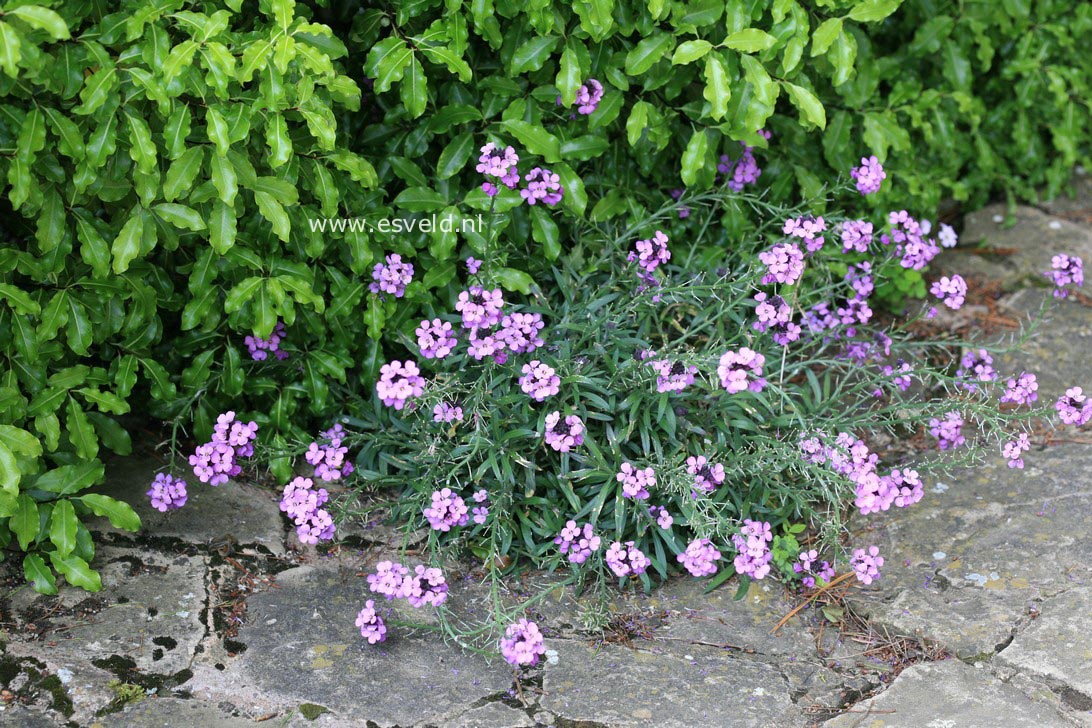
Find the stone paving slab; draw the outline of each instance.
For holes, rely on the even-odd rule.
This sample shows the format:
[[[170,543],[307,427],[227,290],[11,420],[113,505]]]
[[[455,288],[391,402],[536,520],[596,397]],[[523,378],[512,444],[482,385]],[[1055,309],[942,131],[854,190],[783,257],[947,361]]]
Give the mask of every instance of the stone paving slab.
[[[218,542],[229,538],[236,543],[244,545],[258,545],[277,555],[285,554],[286,520],[277,505],[277,499],[270,489],[233,481],[214,487],[198,482],[189,469],[174,474],[187,482],[188,499],[185,508],[163,513],[152,508],[146,493],[154,476],[166,463],[162,461],[133,457],[129,458],[111,458],[107,464],[106,481],[95,490],[130,503],[142,520],[142,533],[155,538],[172,538],[194,543]],[[115,528],[105,519],[96,519],[92,531],[130,535]]]
[[[845,713],[825,723],[825,728],[1000,728],[1047,728],[1072,725],[1066,718],[1043,705],[1032,701],[1017,689],[1000,681],[985,668],[976,668],[955,660],[913,665],[904,671],[890,688],[875,698],[858,703],[852,712]]]

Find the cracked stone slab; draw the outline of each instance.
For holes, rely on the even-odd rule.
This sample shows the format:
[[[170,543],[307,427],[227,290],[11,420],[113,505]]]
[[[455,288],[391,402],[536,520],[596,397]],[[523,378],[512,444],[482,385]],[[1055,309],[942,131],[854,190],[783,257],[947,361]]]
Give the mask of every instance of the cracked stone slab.
[[[147,698],[137,703],[127,706],[117,713],[104,716],[99,724],[103,726],[121,724],[134,728],[178,728],[182,726],[199,726],[203,728],[253,728],[254,722],[228,715],[214,706],[200,701],[171,698]]]
[[[559,652],[556,664],[545,662],[541,708],[569,721],[586,721],[589,725],[617,727],[654,725],[667,727],[712,726],[780,726],[801,724],[802,715],[792,702],[788,683],[776,667],[754,660],[729,658],[724,652],[696,646],[686,649],[633,649],[612,645],[594,648],[577,641],[547,640],[547,648]]]
[[[448,723],[451,728],[529,728],[536,725],[536,721],[532,719],[524,712],[499,702],[493,702],[468,711]]]
[[[1032,281],[1042,281],[1041,273],[1050,269],[1051,256],[1060,253],[1076,254],[1087,261],[1092,259],[1092,232],[1087,227],[1053,216],[1033,207],[1017,206],[1012,214],[1013,225],[1009,226],[1009,212],[1007,204],[997,203],[967,215],[959,246],[939,259],[938,263],[945,272],[955,272],[963,275],[976,274],[1001,282],[1007,288],[1022,287]],[[1007,254],[999,255],[981,254],[973,251],[980,243],[988,248],[1005,250]]]
[[[1073,696],[1070,701],[1084,710],[1092,711],[1092,641],[1088,638],[1092,630],[1092,586],[1076,587],[1045,601],[1041,606],[1040,616],[1014,638],[1011,644],[997,655],[996,662],[1023,672],[1043,677],[1065,689],[1075,691],[1084,697]]]
[[[1092,580],[1092,486],[1092,446],[1063,445],[1027,454],[1025,470],[1010,470],[1001,457],[988,458],[984,466],[959,472],[955,478],[927,485],[923,501],[893,516],[870,518],[857,527],[856,541],[879,545],[887,560],[883,578],[870,589],[852,593],[851,602],[877,623],[898,633],[933,639],[965,659],[986,658],[1005,646],[1041,601]]]
[[[889,688],[875,698],[859,702],[853,709],[822,724],[827,728],[996,728],[1003,725],[1007,728],[1039,728],[1069,725],[1063,717],[1048,706],[1034,702],[1016,688],[1003,682],[984,668],[970,666],[956,659],[910,666],[898,676]]]
[[[142,533],[155,537],[177,538],[192,543],[218,541],[229,535],[238,544],[258,544],[277,556],[285,553],[286,522],[279,510],[276,495],[268,489],[233,481],[214,487],[197,481],[189,467],[174,475],[187,481],[188,501],[182,509],[162,513],[152,508],[146,493],[157,472],[163,469],[165,462],[152,458],[129,457],[109,459],[106,470],[106,481],[95,490],[130,503],[142,520]],[[112,527],[104,518],[93,522],[92,530],[103,533],[128,534]]]
[[[0,704],[0,724],[15,726],[22,728],[59,728],[65,725],[64,720],[48,712],[16,704],[6,705]]]
[[[364,579],[322,565],[297,567],[278,574],[277,587],[257,594],[248,599],[248,624],[240,630],[238,638],[247,648],[230,667],[235,679],[249,686],[248,691],[280,705],[317,704],[331,710],[330,719],[341,725],[363,725],[368,721],[381,726],[446,723],[446,718],[466,710],[477,701],[506,691],[512,684],[512,671],[500,660],[487,661],[483,657],[457,649],[432,632],[414,632],[407,628],[390,625],[386,642],[368,646],[353,623],[357,613],[371,595]],[[402,611],[399,616],[415,616]]]

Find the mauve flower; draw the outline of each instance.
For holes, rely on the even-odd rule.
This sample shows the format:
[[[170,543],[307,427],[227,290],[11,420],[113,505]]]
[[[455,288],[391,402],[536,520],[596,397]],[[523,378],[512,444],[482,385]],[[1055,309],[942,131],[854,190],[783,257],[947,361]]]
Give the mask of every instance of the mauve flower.
[[[506,628],[505,635],[500,641],[500,648],[502,655],[507,662],[514,666],[533,666],[546,651],[543,636],[536,623],[523,618]]]
[[[623,496],[637,500],[643,500],[649,497],[647,487],[656,485],[656,477],[652,467],[642,469],[636,468],[629,462],[621,464],[620,472],[616,474],[616,480],[622,484]]]
[[[963,305],[968,288],[964,279],[958,275],[954,275],[950,278],[945,276],[933,283],[929,293],[942,300],[945,305],[954,310],[958,309]]]
[[[385,641],[387,629],[382,618],[377,614],[373,600],[367,600],[365,606],[359,613],[355,621],[355,625],[360,629],[361,636],[365,638],[370,644]]]
[[[1092,419],[1092,400],[1085,395],[1081,387],[1074,387],[1066,390],[1065,395],[1056,401],[1055,406],[1061,421],[1065,424],[1082,426]]]
[[[563,196],[563,189],[558,175],[545,168],[533,167],[525,177],[526,187],[520,191],[520,195],[528,204],[533,206],[540,201],[546,205],[553,206],[560,202]]]
[[[387,255],[384,263],[379,263],[375,265],[372,276],[374,281],[369,285],[370,292],[383,294],[388,293],[393,295],[397,298],[403,297],[406,287],[412,280],[414,272],[414,266],[409,263],[403,263],[400,254]]]
[[[157,473],[147,494],[150,499],[152,507],[161,512],[180,508],[186,504],[188,498],[186,482],[180,479],[175,479],[171,474]]]
[[[748,576],[757,580],[764,578],[769,572],[772,555],[768,544],[772,539],[771,527],[769,523],[745,519],[740,533],[733,535],[732,539],[737,551],[737,555],[734,560],[734,567],[739,574]]]
[[[574,415],[567,416],[562,420],[560,412],[555,411],[547,415],[545,419],[545,428],[544,439],[547,445],[559,452],[567,452],[581,445],[584,439],[583,434],[585,430],[583,423],[580,418]]]
[[[1009,402],[1022,405],[1034,403],[1038,398],[1038,384],[1036,374],[1023,371],[1017,378],[1008,380],[1006,391],[999,400],[1004,403]]]
[[[376,391],[383,404],[398,410],[402,410],[410,399],[421,396],[425,382],[416,363],[408,359],[404,364],[397,359],[382,366],[380,371],[381,375],[376,384]]]
[[[1069,292],[1063,288],[1067,285],[1083,286],[1083,262],[1080,257],[1063,254],[1057,254],[1052,257],[1052,270],[1044,274],[1052,281],[1055,286],[1054,296],[1058,298],[1066,298]]]
[[[687,457],[687,472],[694,477],[694,488],[704,493],[713,493],[725,480],[725,474],[723,465],[718,463],[711,463],[705,456]]]
[[[744,346],[737,351],[729,351],[721,356],[717,370],[721,385],[730,393],[738,393],[749,389],[754,392],[758,392],[765,388],[767,382],[762,376],[765,357]]]
[[[857,580],[866,585],[870,584],[881,576],[879,569],[884,565],[884,559],[879,554],[879,550],[877,546],[872,546],[867,549],[855,549],[849,562],[855,573]]]
[[[457,344],[457,340],[452,332],[452,324],[436,318],[431,320],[423,320],[416,330],[417,342],[423,357],[430,359],[434,358],[441,359],[449,355]]]
[[[533,360],[522,367],[523,374],[518,381],[522,391],[536,401],[541,402],[548,397],[558,394],[561,380],[552,367],[538,360]]]
[[[583,115],[590,115],[595,111],[604,94],[604,88],[598,80],[592,78],[585,82],[577,91],[575,100],[577,104],[577,112]]]
[[[886,174],[876,155],[868,157],[862,157],[860,166],[851,168],[850,176],[855,180],[858,191],[863,195],[871,194],[879,191],[883,180],[886,179]]]
[[[1005,443],[1002,448],[1002,453],[1004,457],[1008,459],[1008,467],[1023,469],[1024,463],[1022,456],[1023,452],[1030,450],[1030,443],[1027,433],[1021,433],[1016,439]]]
[[[466,525],[469,520],[468,509],[463,499],[452,492],[449,487],[432,492],[430,505],[423,509],[423,514],[433,529],[447,533],[453,527]]]
[[[589,523],[585,523],[582,528],[573,520],[569,520],[553,542],[558,545],[561,553],[566,555],[570,562],[576,564],[583,564],[591,554],[599,549],[601,544],[601,538],[594,534],[593,526]]]
[[[618,578],[643,574],[651,563],[647,556],[636,547],[634,541],[628,541],[624,543],[617,542],[612,543],[605,555],[605,562]]]
[[[407,581],[410,581],[408,568],[398,563],[387,560],[377,563],[375,573],[367,575],[367,582],[371,590],[376,593],[384,596],[389,600],[405,597],[407,588]]]
[[[943,419],[931,418],[929,424],[931,434],[938,440],[938,446],[942,450],[959,447],[966,441],[961,432],[964,421],[959,412],[951,411],[946,414]]]
[[[779,243],[769,249],[758,254],[759,260],[766,268],[766,272],[761,281],[765,286],[776,282],[787,285],[794,284],[804,272],[804,254],[795,243]]]
[[[693,576],[698,577],[708,576],[716,573],[717,567],[715,562],[721,558],[721,553],[713,546],[708,538],[699,538],[692,541],[683,553],[678,554],[677,559]]]

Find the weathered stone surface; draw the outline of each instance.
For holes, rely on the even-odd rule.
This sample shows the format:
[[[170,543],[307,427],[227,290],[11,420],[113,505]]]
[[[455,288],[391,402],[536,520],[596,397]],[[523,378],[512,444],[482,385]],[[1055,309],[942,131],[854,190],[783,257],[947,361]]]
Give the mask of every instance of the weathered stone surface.
[[[257,544],[278,555],[285,552],[286,522],[279,510],[276,496],[271,490],[234,481],[215,487],[198,482],[188,468],[181,475],[188,485],[188,499],[185,508],[162,513],[152,508],[146,493],[156,473],[165,463],[155,458],[112,458],[107,465],[106,480],[97,490],[131,504],[142,519],[142,532],[154,537],[178,538],[194,543],[207,543],[229,537],[239,544]],[[92,530],[106,533],[117,532],[105,519],[96,519]]]
[[[65,724],[61,718],[51,713],[15,704],[9,705],[0,704],[0,724],[14,726],[21,728],[59,728]]]
[[[336,570],[323,567],[300,567],[278,574],[278,588],[259,593],[249,600],[249,624],[240,631],[238,639],[248,646],[235,665],[242,679],[267,699],[287,706],[307,702],[327,707],[339,725],[411,725],[423,722],[443,723],[445,717],[459,713],[478,700],[505,690],[512,684],[512,672],[500,661],[487,662],[482,658],[449,646],[433,633],[415,633],[404,627],[390,626],[387,642],[372,646],[363,641],[352,621],[368,596],[365,580],[355,576],[343,581]]]
[[[1010,470],[1001,458],[989,458],[982,467],[962,472],[955,478],[928,488],[922,502],[897,514],[866,520],[856,539],[880,545],[887,559],[884,575],[873,590],[858,592],[853,601],[874,619],[899,633],[923,636],[940,642],[965,658],[987,657],[1004,645],[1038,602],[1092,577],[1092,488],[1092,446],[1066,445],[1029,453],[1025,470]]]
[[[996,662],[1026,673],[1043,677],[1054,683],[1077,691],[1085,700],[1073,699],[1092,712],[1092,640],[1088,639],[1092,631],[1092,586],[1075,587],[1044,602],[1041,606],[1041,614],[1025,629],[997,657]]]
[[[1092,232],[1085,226],[1049,215],[1035,208],[1017,205],[1013,213],[1014,225],[1008,226],[1008,210],[1006,204],[994,204],[966,216],[964,229],[958,247],[937,261],[942,269],[963,274],[977,274],[1003,283],[1006,287],[1019,285],[1022,281],[1044,281],[1040,274],[1050,268],[1051,257],[1058,253],[1077,254],[1087,261],[1092,259]],[[1004,252],[1002,254],[989,254],[990,249]],[[980,243],[986,250],[975,249]]]
[[[1038,728],[1069,725],[1067,721],[1050,707],[1034,702],[1017,689],[1004,683],[984,668],[976,668],[954,659],[911,666],[902,672],[889,688],[875,698],[858,703],[853,710],[826,722],[826,728],[996,728],[1000,726]]]
[[[524,712],[499,702],[494,702],[468,711],[450,722],[451,728],[528,728],[536,723]]]
[[[98,724],[102,726],[115,725],[123,725],[135,728],[179,728],[191,726],[205,728],[246,728],[255,726],[252,721],[229,716],[212,705],[198,701],[169,698],[147,698],[135,704],[127,706],[118,713],[104,716]]]
[[[596,649],[576,641],[548,640],[547,647],[558,651],[558,664],[545,663],[541,708],[569,721],[587,721],[619,728],[625,726],[782,726],[802,724],[802,716],[790,699],[788,684],[776,668],[758,661],[732,658],[723,652],[697,646],[686,649],[633,649],[611,645]]]

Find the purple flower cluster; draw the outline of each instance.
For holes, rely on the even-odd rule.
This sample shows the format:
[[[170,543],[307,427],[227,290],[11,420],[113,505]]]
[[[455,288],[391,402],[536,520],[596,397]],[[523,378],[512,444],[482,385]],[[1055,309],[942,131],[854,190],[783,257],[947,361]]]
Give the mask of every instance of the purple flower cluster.
[[[912,383],[912,377],[909,375],[914,371],[910,364],[900,358],[894,366],[890,365],[886,365],[881,368],[882,373],[886,376],[892,377],[892,382],[897,386],[900,391],[904,392],[908,390]]]
[[[1017,378],[1008,380],[1006,390],[999,400],[1003,403],[1012,403],[1020,405],[1030,404],[1038,400],[1038,384],[1036,374],[1023,371]]]
[[[528,204],[533,206],[540,201],[546,205],[553,206],[560,202],[563,196],[563,188],[561,184],[559,175],[541,167],[533,167],[525,177],[526,187],[520,191],[520,195]]]
[[[766,268],[766,272],[761,280],[762,284],[780,283],[787,285],[793,284],[803,275],[804,265],[804,254],[795,243],[778,243],[768,250],[758,254],[759,259]]]
[[[1065,424],[1082,426],[1092,420],[1092,400],[1085,395],[1081,387],[1074,387],[1066,390],[1065,395],[1056,401],[1055,408],[1059,415],[1060,420]]]
[[[518,380],[521,390],[535,400],[541,403],[548,397],[558,394],[561,381],[554,368],[538,360],[534,360],[522,366],[523,375]]]
[[[323,488],[314,489],[314,483],[310,478],[296,477],[284,487],[280,504],[280,510],[286,513],[293,521],[297,529],[297,535],[302,543],[314,544],[320,541],[332,540],[335,528],[331,515],[322,507],[329,499],[329,493]]]
[[[451,353],[457,344],[457,340],[452,333],[452,324],[436,318],[431,320],[423,320],[416,330],[417,342],[423,357],[427,359],[442,359]]]
[[[382,561],[377,564],[375,573],[367,575],[367,581],[371,590],[375,593],[385,596],[389,600],[405,597],[405,585],[408,580],[409,569],[397,562],[387,561]]]
[[[450,488],[444,488],[431,493],[431,504],[423,509],[423,514],[430,525],[435,530],[446,532],[456,526],[464,526],[469,521],[468,508],[462,498],[452,492]]]
[[[566,415],[562,421],[561,412],[556,411],[547,415],[545,419],[545,426],[544,439],[547,445],[559,452],[568,452],[583,444],[585,427],[581,419],[575,415]]]
[[[725,482],[725,472],[722,464],[710,462],[705,456],[691,456],[687,458],[687,471],[694,479],[694,490],[708,494],[713,492]]]
[[[341,443],[346,434],[341,424],[335,424],[331,429],[322,433],[320,441],[312,442],[304,456],[306,461],[315,467],[314,473],[317,478],[328,482],[337,480],[354,472],[353,464],[345,460],[349,448]]]
[[[363,609],[359,612],[355,621],[355,625],[360,629],[361,636],[368,640],[368,644],[374,644],[385,641],[387,630],[383,619],[377,613],[375,609],[375,604],[373,600],[367,600]]]
[[[656,477],[652,467],[642,469],[636,468],[630,463],[626,462],[621,465],[620,472],[616,474],[616,480],[622,484],[623,497],[639,500],[648,499],[650,494],[646,487],[656,485]]]
[[[658,527],[664,530],[670,529],[673,524],[674,520],[668,510],[661,506],[653,506],[649,508],[649,515],[655,518]]]
[[[615,541],[608,549],[605,555],[605,562],[617,577],[634,576],[644,574],[651,562],[647,556],[636,547],[634,541],[628,541],[624,543]]]
[[[830,582],[836,574],[834,567],[827,561],[823,560],[817,569],[812,567],[816,565],[818,558],[818,552],[814,549],[807,551],[801,551],[797,562],[792,565],[795,573],[804,575],[801,580],[803,585],[808,588],[815,588],[817,579],[823,584]]]
[[[377,564],[375,573],[367,576],[369,587],[373,592],[384,596],[389,600],[404,598],[416,609],[428,605],[439,606],[446,601],[449,587],[440,568],[433,568],[417,565],[412,573],[400,563],[389,561],[382,561]]]
[[[694,383],[698,368],[680,361],[672,362],[666,359],[649,362],[649,366],[657,373],[657,392],[663,393],[680,391]]]
[[[984,349],[966,351],[961,358],[960,365],[956,372],[956,376],[964,380],[963,387],[970,391],[975,391],[977,387],[976,382],[989,382],[997,379],[997,375],[993,365],[993,357]]]
[[[944,419],[931,418],[929,424],[930,432],[938,441],[938,447],[942,450],[957,448],[965,443],[965,438],[961,432],[964,422],[960,412],[952,411],[945,414]]]
[[[756,183],[762,172],[758,165],[753,153],[754,148],[740,141],[743,151],[739,159],[732,161],[728,155],[721,155],[717,169],[719,173],[726,176],[731,175],[727,185],[731,190],[738,192],[743,190],[745,186]],[[761,129],[758,133],[768,140],[771,138],[771,132]]]
[[[800,445],[804,459],[815,464],[826,464],[837,473],[846,477],[855,487],[855,505],[863,515],[888,510],[891,506],[908,507],[923,498],[923,484],[917,472],[911,469],[893,470],[888,475],[881,475],[878,470],[879,457],[870,451],[866,443],[848,432],[839,432],[832,445],[827,445],[820,436],[801,437]]]
[[[884,559],[879,554],[879,550],[877,546],[872,546],[867,549],[855,549],[850,560],[850,564],[854,570],[857,580],[866,585],[870,584],[881,576],[879,569],[884,565]]]
[[[890,236],[883,236],[882,243],[889,244],[893,241],[896,245],[895,254],[900,257],[900,265],[906,269],[921,270],[941,251],[934,239],[928,237],[921,224],[908,214],[906,210],[889,212]]]
[[[567,555],[569,561],[574,564],[583,564],[592,553],[600,548],[601,538],[595,534],[591,523],[585,523],[582,528],[573,520],[569,520],[553,542],[558,545],[561,553]]]
[[[636,262],[638,266],[648,273],[654,273],[659,266],[667,263],[671,258],[671,254],[668,248],[669,237],[658,229],[651,239],[639,240],[633,244],[627,256],[627,261]]]
[[[1052,257],[1051,264],[1052,269],[1045,274],[1055,286],[1054,297],[1059,298],[1066,298],[1070,292],[1063,287],[1069,285],[1082,287],[1084,278],[1083,273],[1083,261],[1080,257],[1063,254],[1057,254]]]
[[[279,345],[286,335],[286,329],[283,322],[278,322],[269,338],[265,339],[255,336],[245,336],[244,341],[253,360],[266,360],[271,352],[279,360],[283,360],[289,357],[288,352],[280,349]]]
[[[577,110],[579,114],[586,115],[592,114],[598,106],[604,94],[604,86],[597,80],[593,78],[587,80],[577,91],[575,100],[577,104]]]
[[[195,475],[200,481],[216,486],[224,483],[241,472],[241,467],[235,458],[245,458],[253,455],[253,443],[257,435],[258,425],[254,421],[243,423],[235,420],[235,411],[229,411],[218,416],[211,441],[196,448],[194,455],[189,456],[189,463],[192,467]]]
[[[149,497],[152,507],[161,512],[180,508],[186,504],[188,498],[186,482],[180,479],[175,479],[171,474],[157,473],[146,495]]]
[[[514,666],[533,666],[546,651],[543,636],[536,623],[521,617],[519,621],[507,627],[504,637],[500,639],[499,645],[502,655],[507,662]]]
[[[410,399],[421,396],[423,392],[425,382],[416,363],[408,359],[404,364],[397,359],[382,366],[380,372],[380,377],[376,384],[376,390],[379,397],[385,406],[392,407],[397,410],[402,410]]]
[[[481,525],[485,523],[489,515],[488,502],[488,493],[485,489],[481,489],[472,494],[472,498],[475,503],[482,504],[472,509],[473,521],[477,524]]]
[[[384,263],[377,263],[373,270],[373,281],[369,287],[371,293],[390,294],[398,298],[403,297],[406,287],[412,280],[414,272],[414,266],[409,263],[403,263],[400,254],[387,255]]]
[[[853,251],[861,253],[866,253],[873,240],[874,227],[872,223],[864,220],[847,220],[841,224],[841,239],[843,246],[843,252],[847,253]]]
[[[950,309],[957,310],[963,305],[968,288],[964,279],[957,274],[950,277],[945,276],[933,283],[929,293],[941,300]]]
[[[694,577],[702,577],[714,574],[717,570],[716,561],[721,558],[721,554],[712,544],[708,538],[699,538],[690,542],[685,551],[677,555],[677,559]]]
[[[760,392],[766,387],[766,381],[762,376],[765,357],[744,346],[737,351],[729,351],[722,355],[719,361],[717,372],[722,386],[730,393],[736,393],[748,390],[755,392]]]
[[[465,260],[465,264],[468,272],[471,275],[476,275],[481,266],[483,261],[475,259],[472,255]]]
[[[801,216],[801,217],[786,219],[783,228],[783,233],[791,237],[801,238],[805,243],[806,250],[810,253],[814,253],[821,249],[825,243],[825,239],[822,233],[827,230],[826,223],[822,217]]]
[[[482,147],[476,170],[480,174],[484,175],[487,179],[482,185],[482,189],[488,196],[493,197],[499,192],[496,182],[500,182],[510,189],[515,189],[520,179],[517,168],[519,157],[512,146],[508,146],[501,152],[494,143],[490,142]]]
[[[1024,461],[1022,456],[1023,452],[1030,450],[1030,443],[1027,433],[1021,433],[1016,439],[1005,443],[1002,447],[1002,454],[1008,461],[1009,468],[1016,468],[1023,469],[1024,465]]]
[[[757,304],[755,312],[759,320],[754,322],[752,328],[757,331],[764,332],[772,330],[772,339],[779,345],[786,346],[800,338],[802,331],[801,327],[792,321],[792,307],[779,295],[769,296],[764,292],[760,292],[754,297]]]
[[[734,560],[734,567],[739,574],[748,576],[759,581],[770,573],[772,557],[768,542],[772,541],[772,531],[769,523],[745,519],[740,534],[734,534],[732,538],[737,551],[737,555]]]
[[[871,194],[879,191],[883,180],[886,179],[886,174],[877,157],[873,155],[869,157],[862,157],[860,166],[851,168],[850,176],[855,180],[858,191],[863,195]]]
[[[502,320],[504,302],[500,289],[489,291],[479,286],[472,286],[466,291],[460,292],[455,308],[461,314],[463,327],[469,329],[488,328],[496,325]]]
[[[433,421],[442,423],[459,422],[463,421],[464,415],[462,407],[461,407],[445,401],[434,406],[433,411]]]

